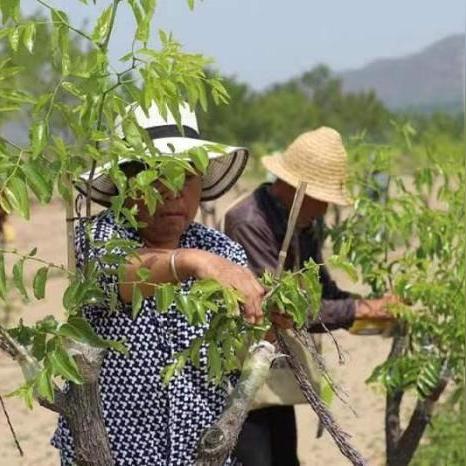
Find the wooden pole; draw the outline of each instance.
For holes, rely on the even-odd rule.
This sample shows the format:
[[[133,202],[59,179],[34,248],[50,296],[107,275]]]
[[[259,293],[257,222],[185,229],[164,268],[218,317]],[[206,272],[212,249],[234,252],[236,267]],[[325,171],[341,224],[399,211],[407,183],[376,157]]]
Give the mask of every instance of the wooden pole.
[[[295,230],[297,220],[302,204],[308,183],[302,182],[299,185],[295,195],[289,216],[286,233],[283,241],[279,255],[279,261],[277,267],[275,271],[275,278],[280,278],[283,272],[288,250]]]

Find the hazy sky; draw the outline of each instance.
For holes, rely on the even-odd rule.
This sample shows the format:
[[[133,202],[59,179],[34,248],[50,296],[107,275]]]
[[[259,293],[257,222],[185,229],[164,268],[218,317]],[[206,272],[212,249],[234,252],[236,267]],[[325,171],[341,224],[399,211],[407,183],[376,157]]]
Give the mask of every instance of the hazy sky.
[[[159,0],[154,27],[173,32],[175,37],[183,44],[186,50],[203,53],[214,58],[223,74],[233,75],[259,89],[269,84],[298,74],[321,62],[327,63],[335,70],[358,67],[376,58],[397,56],[417,51],[434,41],[453,33],[464,33],[466,14],[465,0],[393,0],[387,1],[359,0],[206,0],[199,2],[192,13],[188,8],[185,0]],[[131,12],[124,6],[112,42],[111,52],[115,60],[130,48],[130,32],[135,28]],[[48,2],[68,11],[74,25],[81,25],[83,21],[95,7],[86,7],[77,0],[52,0]],[[33,12],[38,4],[33,0],[22,0],[23,10],[28,13]],[[97,0],[97,4],[102,8],[108,5],[111,1]]]

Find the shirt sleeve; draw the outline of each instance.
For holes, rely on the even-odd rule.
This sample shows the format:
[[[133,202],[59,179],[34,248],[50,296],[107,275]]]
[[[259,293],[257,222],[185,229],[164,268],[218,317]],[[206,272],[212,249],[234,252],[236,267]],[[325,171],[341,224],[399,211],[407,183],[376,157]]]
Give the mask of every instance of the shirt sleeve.
[[[267,229],[253,223],[249,224],[243,223],[237,223],[230,227],[227,223],[225,233],[233,240],[241,245],[245,249],[250,269],[259,277],[266,271],[274,271],[278,263],[278,258],[277,253],[274,247],[275,239],[272,233]]]
[[[316,319],[311,321],[308,328],[311,333],[322,333],[327,330],[348,329],[353,325],[355,317],[355,302],[351,293],[340,289],[332,278],[327,268],[324,264],[322,252],[322,243],[320,240],[316,252],[315,262],[322,264],[319,271],[320,275],[320,281],[322,285],[322,299],[319,314]]]

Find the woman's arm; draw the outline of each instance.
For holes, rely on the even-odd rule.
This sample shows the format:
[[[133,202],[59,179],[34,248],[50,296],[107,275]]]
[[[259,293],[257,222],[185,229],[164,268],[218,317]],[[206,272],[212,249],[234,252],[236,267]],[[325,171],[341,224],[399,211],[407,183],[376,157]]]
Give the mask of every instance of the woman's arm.
[[[161,249],[147,249],[139,249],[139,256],[126,265],[124,281],[119,284],[120,298],[126,303],[132,302],[133,284],[141,281],[137,274],[140,268],[150,269],[150,277],[147,283],[139,283],[138,286],[145,297],[153,296],[154,290],[153,284],[164,283],[178,283],[177,279],[171,271],[170,262],[173,254],[178,280],[182,281],[191,276],[198,279],[214,279],[224,286],[234,288],[244,297],[243,310],[246,319],[251,323],[259,323],[263,315],[261,304],[265,291],[252,272],[248,269],[221,257],[203,250],[182,248],[173,250]]]

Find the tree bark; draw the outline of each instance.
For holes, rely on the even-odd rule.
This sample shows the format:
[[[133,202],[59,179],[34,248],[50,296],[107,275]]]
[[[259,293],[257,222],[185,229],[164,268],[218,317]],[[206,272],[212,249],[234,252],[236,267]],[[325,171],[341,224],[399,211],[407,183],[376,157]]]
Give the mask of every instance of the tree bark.
[[[439,384],[429,397],[417,401],[416,406],[410,418],[408,425],[404,431],[401,429],[400,416],[400,409],[404,393],[404,391],[400,389],[387,393],[385,417],[386,449],[387,466],[407,466],[412,459],[417,449],[426,427],[430,422],[434,406],[447,384],[448,379],[442,378]],[[403,354],[406,346],[406,338],[404,329],[398,328],[398,334],[394,338],[388,359],[396,358]]]
[[[98,381],[102,363],[106,352],[105,350],[81,344],[73,343],[72,351],[77,353],[75,359],[85,383],[81,385],[71,383],[66,395],[66,399],[63,414],[68,424],[73,438],[75,455],[75,461],[78,466],[114,466],[114,462],[107,433],[103,419],[100,398],[100,393]]]
[[[100,400],[98,382],[79,385],[72,384],[66,398],[66,409],[64,414],[73,438],[75,455],[75,461],[78,466],[111,466],[115,464],[112,456],[107,433],[103,420],[100,405]]]

